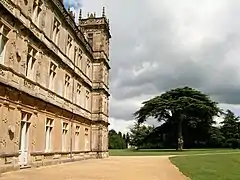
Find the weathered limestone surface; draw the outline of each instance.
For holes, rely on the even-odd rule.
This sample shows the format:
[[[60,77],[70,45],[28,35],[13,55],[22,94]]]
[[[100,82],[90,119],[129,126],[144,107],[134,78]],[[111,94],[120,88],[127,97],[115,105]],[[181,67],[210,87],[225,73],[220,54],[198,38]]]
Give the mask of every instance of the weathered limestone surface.
[[[35,167],[91,158],[100,158],[108,156],[108,140],[109,74],[109,40],[111,36],[109,30],[109,24],[104,11],[102,17],[96,17],[92,14],[85,19],[79,18],[78,26],[74,21],[74,16],[72,12],[64,8],[62,0],[0,0],[0,173],[30,166]]]

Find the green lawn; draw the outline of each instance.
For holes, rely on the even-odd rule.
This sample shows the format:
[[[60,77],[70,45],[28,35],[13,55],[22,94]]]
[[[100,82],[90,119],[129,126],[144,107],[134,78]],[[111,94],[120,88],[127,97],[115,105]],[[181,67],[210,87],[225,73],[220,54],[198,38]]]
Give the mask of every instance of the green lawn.
[[[153,156],[170,155],[183,155],[200,154],[217,153],[221,153],[236,152],[240,151],[240,150],[224,149],[194,149],[186,150],[179,152],[173,149],[160,149],[162,150],[157,149],[149,150],[145,149],[137,150],[129,149],[125,149],[127,150],[109,150],[110,157],[111,156]]]
[[[191,180],[240,180],[240,150],[224,149],[195,149],[185,150],[181,152],[178,152],[174,150],[169,149],[155,150],[139,150],[128,149],[124,150],[109,150],[110,156],[150,156],[173,155],[180,155],[170,158],[171,162],[177,166],[182,173],[191,178]],[[233,153],[231,154],[223,154],[225,153]]]
[[[240,180],[240,154],[236,153],[234,154],[222,154],[194,156],[182,156],[174,157],[170,158],[170,159],[174,165],[175,164],[179,169],[179,170],[187,176],[191,178],[191,180]]]

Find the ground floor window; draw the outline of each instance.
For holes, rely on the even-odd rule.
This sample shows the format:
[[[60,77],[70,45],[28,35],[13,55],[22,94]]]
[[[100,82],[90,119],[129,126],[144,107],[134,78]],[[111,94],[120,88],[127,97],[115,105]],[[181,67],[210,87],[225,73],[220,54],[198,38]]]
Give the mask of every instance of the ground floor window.
[[[53,119],[51,119],[47,118],[46,121],[45,136],[45,151],[46,151],[48,152],[52,150],[52,143],[53,137],[52,139],[53,125]]]
[[[62,128],[62,151],[67,151],[67,142],[68,128],[68,123],[64,122],[63,121]]]

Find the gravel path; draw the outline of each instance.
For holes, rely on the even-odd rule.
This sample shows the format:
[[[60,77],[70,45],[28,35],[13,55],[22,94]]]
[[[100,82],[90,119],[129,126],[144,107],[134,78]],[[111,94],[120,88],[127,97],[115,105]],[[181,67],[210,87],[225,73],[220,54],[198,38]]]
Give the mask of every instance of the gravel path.
[[[35,169],[27,169],[14,172],[5,173],[1,176],[0,180],[187,180],[170,161],[167,156],[155,156],[149,157],[143,156],[129,157],[125,157],[111,157],[107,159],[99,159],[82,161],[52,166],[48,166]]]

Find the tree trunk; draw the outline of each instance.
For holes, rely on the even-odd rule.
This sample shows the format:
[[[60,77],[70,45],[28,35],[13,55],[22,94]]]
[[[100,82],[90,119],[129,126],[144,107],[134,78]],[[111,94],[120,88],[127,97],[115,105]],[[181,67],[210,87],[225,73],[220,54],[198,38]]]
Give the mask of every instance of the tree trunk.
[[[183,149],[183,143],[182,128],[182,119],[180,119],[178,123],[178,146],[177,150],[180,151],[184,150]],[[180,118],[182,118],[181,116]]]

